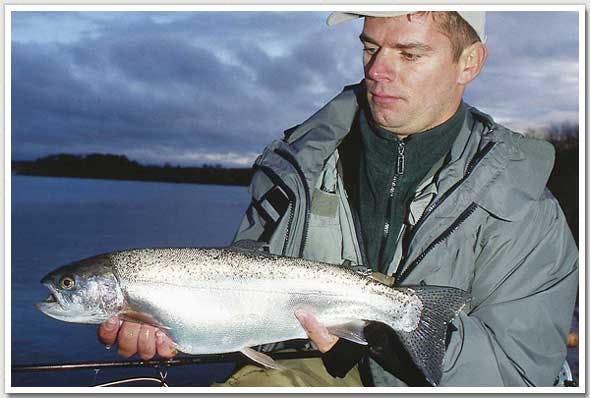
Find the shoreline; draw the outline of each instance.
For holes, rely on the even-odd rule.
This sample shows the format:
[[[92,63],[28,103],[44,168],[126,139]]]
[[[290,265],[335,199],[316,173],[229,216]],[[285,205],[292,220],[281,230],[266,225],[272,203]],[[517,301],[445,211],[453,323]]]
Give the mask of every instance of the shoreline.
[[[204,165],[200,167],[191,167],[171,166],[167,164],[163,166],[143,165],[122,155],[101,154],[81,155],[60,154],[49,156],[32,161],[12,161],[10,170],[17,175],[22,175],[46,177],[59,177],[116,180],[153,182],[190,183],[216,185],[227,185],[248,186],[254,172],[253,168],[226,168],[219,165]]]

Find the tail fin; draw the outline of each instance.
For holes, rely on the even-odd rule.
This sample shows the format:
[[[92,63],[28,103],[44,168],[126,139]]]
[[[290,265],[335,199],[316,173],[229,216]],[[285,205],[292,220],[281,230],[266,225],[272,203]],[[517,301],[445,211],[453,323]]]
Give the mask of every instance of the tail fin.
[[[413,286],[408,288],[413,290],[423,303],[423,307],[417,328],[411,332],[396,331],[405,348],[414,362],[422,372],[428,382],[434,385],[438,385],[442,376],[442,364],[445,351],[445,342],[448,325],[469,300],[469,293],[460,289],[449,287],[427,286]]]

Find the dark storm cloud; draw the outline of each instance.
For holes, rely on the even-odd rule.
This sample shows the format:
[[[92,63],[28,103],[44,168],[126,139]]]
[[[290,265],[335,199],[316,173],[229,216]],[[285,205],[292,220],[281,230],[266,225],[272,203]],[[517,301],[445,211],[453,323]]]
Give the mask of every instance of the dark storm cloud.
[[[39,44],[45,38],[15,34],[13,38],[13,154],[16,158],[38,156],[46,152],[66,151],[81,148],[90,151],[122,151],[126,153],[167,153],[173,163],[175,147],[181,153],[211,153],[243,152],[251,160],[266,142],[305,117],[333,95],[344,82],[338,74],[323,78],[321,71],[335,64],[337,56],[331,49],[333,43],[310,39],[325,30],[323,14],[311,13],[157,13],[128,13],[123,17],[117,13],[72,13],[69,19],[77,21],[75,39]],[[52,20],[66,22],[64,13],[36,14],[28,16],[35,19],[37,26],[51,25]],[[14,22],[24,24],[31,21],[20,15]]]
[[[575,122],[578,117],[578,14],[574,12],[517,12],[501,13],[488,13],[487,21],[489,57],[482,73],[470,86],[467,91],[467,99],[494,116],[496,120],[518,130],[524,130],[528,128],[542,128],[551,124],[566,121]]]
[[[329,28],[325,26],[326,13],[310,12],[217,12],[163,13],[61,12],[57,13],[13,13],[12,46],[12,149],[14,158],[30,158],[56,152],[102,152],[123,153],[140,161],[200,164],[205,162],[249,164],[266,143],[281,135],[282,131],[306,119],[347,84],[358,82],[363,77],[358,37],[363,22],[358,21]],[[540,118],[550,110],[555,114],[571,114],[577,102],[577,77],[570,72],[577,67],[577,32],[572,26],[578,16],[552,13],[540,17],[545,29],[539,28],[536,16],[511,14],[492,15],[488,18],[490,59],[483,74],[468,92],[469,100],[485,110],[498,111],[499,118],[508,121]],[[515,107],[505,107],[507,96]],[[552,51],[558,37],[560,46]],[[544,64],[543,70],[533,66]]]

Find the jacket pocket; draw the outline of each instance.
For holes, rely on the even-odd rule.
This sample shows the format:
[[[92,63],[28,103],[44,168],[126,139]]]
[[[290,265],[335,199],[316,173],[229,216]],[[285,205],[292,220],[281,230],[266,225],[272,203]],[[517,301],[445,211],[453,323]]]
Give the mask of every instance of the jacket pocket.
[[[336,225],[324,224],[320,220],[317,224],[311,221],[316,217],[311,216],[308,232],[308,238],[307,243],[304,249],[304,257],[318,261],[335,264],[340,264],[342,261],[342,238],[340,228]]]
[[[339,217],[339,199],[337,193],[327,192],[320,189],[315,189],[313,196],[309,218],[307,242],[303,253],[304,257],[324,262],[338,264],[342,262],[342,235]]]

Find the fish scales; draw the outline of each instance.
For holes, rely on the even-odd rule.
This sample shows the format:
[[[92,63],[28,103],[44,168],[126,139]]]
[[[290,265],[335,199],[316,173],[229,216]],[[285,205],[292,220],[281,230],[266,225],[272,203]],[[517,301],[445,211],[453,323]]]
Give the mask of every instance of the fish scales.
[[[37,304],[38,309],[50,317],[69,322],[100,324],[115,315],[131,321],[149,323],[159,327],[169,335],[180,351],[190,354],[208,354],[240,351],[265,366],[274,366],[271,358],[248,349],[263,344],[308,337],[294,315],[298,309],[311,313],[333,333],[356,342],[365,344],[362,329],[367,321],[383,322],[396,331],[402,343],[418,367],[433,385],[441,378],[447,326],[468,301],[468,293],[452,287],[418,286],[393,288],[348,268],[296,258],[276,256],[238,246],[229,248],[154,248],[127,250],[99,255],[66,265],[49,273],[41,281],[52,293],[46,300]]]
[[[304,309],[313,313],[326,325],[340,324],[357,319],[369,319],[385,322],[392,318],[397,320],[396,329],[411,331],[416,327],[421,307],[419,298],[409,292],[399,292],[392,298],[390,288],[352,272],[344,272],[341,268],[300,259],[271,256],[254,256],[246,252],[231,252],[215,249],[142,249],[112,254],[112,263],[123,290],[137,311],[156,313],[156,318],[169,332],[181,351],[194,354],[211,352],[214,347],[220,352],[234,352],[245,346],[241,335],[248,334],[254,336],[246,342],[248,346],[307,337],[293,314],[296,309]],[[199,303],[198,308],[188,305],[178,307],[180,303]],[[225,333],[227,329],[236,331],[235,337]],[[159,290],[165,284],[174,288]],[[190,329],[188,334],[181,332]],[[369,287],[371,294],[366,294]]]

